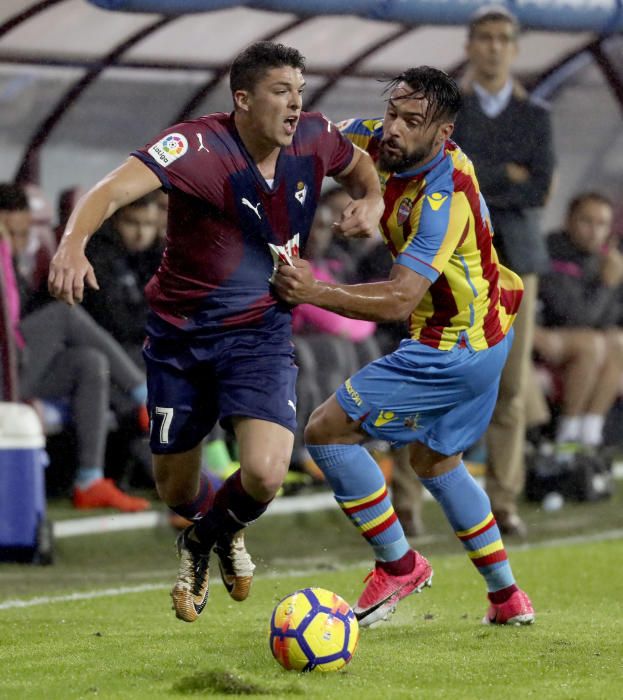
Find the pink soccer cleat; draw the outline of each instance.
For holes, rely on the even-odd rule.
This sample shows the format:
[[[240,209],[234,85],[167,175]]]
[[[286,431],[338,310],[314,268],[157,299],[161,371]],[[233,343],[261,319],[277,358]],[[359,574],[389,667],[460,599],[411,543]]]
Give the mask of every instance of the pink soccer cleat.
[[[518,588],[505,602],[497,604],[491,602],[485,616],[482,621],[483,624],[516,625],[515,626],[533,624],[535,620],[535,612],[531,602],[527,594]]]
[[[377,565],[368,575],[365,579],[368,583],[361,595],[354,610],[360,626],[367,627],[377,622],[388,619],[394,612],[397,604],[400,600],[413,593],[419,593],[426,587],[432,585],[433,570],[426,558],[417,553],[414,569],[408,574],[401,576],[392,576]]]

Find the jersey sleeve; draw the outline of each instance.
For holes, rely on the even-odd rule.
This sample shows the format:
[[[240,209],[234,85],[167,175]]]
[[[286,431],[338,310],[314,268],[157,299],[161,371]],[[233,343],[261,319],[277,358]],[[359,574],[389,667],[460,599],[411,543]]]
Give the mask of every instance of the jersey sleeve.
[[[335,124],[322,114],[318,113],[315,115],[320,122],[321,132],[318,145],[318,152],[324,162],[326,175],[333,177],[339,175],[350,163],[353,157],[354,149],[352,143],[346,138],[342,134]]]
[[[210,200],[212,193],[213,186],[211,174],[218,170],[217,157],[204,145],[205,127],[201,128],[194,122],[182,122],[169,127],[142,148],[135,150],[131,154],[139,159],[157,175],[166,191],[177,188],[188,194]]]
[[[412,230],[395,259],[395,263],[405,266],[423,276],[433,283],[440,275],[468,229],[471,213],[468,201],[463,192],[451,192],[437,191],[429,194],[425,193],[413,208],[410,218]]]
[[[374,137],[377,137],[382,130],[383,119],[373,118],[375,119],[350,119],[339,122],[337,127],[345,137],[355,145],[369,152],[371,143]]]

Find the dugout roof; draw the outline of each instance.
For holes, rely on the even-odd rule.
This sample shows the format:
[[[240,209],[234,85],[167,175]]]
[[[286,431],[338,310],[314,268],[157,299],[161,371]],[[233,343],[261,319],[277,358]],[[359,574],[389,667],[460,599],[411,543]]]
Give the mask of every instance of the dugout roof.
[[[308,59],[306,108],[322,111],[335,120],[354,115],[376,115],[382,111],[380,79],[395,75],[408,65],[432,64],[460,77],[464,67],[465,20],[482,1],[408,0],[397,1],[271,0],[242,3],[222,0],[5,0],[0,5],[0,179],[38,181],[51,198],[68,185],[88,186],[163,127],[182,118],[230,108],[231,100],[227,86],[227,67],[234,54],[252,41],[268,38],[297,46]],[[606,186],[612,194],[620,194],[623,141],[620,127],[623,81],[622,3],[618,0],[538,2],[502,2],[518,14],[524,26],[516,70],[530,88],[552,105],[559,162],[559,181],[549,219],[555,222],[569,193],[589,179],[593,187]]]

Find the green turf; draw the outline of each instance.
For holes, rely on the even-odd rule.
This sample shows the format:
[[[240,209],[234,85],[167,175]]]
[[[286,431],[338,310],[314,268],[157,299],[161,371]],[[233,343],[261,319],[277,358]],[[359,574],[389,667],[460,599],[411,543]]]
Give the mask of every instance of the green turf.
[[[558,513],[543,513],[538,505],[524,504],[522,514],[530,526],[530,552],[509,539],[512,564],[520,582],[532,595],[539,618],[534,628],[490,629],[478,625],[485,608],[482,584],[434,502],[424,504],[427,535],[417,544],[435,566],[434,589],[402,602],[391,624],[364,633],[354,660],[342,673],[301,675],[283,672],[270,655],[266,639],[269,614],[276,601],[298,587],[313,585],[331,588],[353,602],[359,593],[371,553],[337,508],[320,513],[265,517],[249,529],[247,540],[259,569],[252,596],[244,605],[229,601],[221,585],[213,585],[211,602],[202,617],[191,626],[175,620],[169,608],[168,590],[175,576],[174,535],[168,527],[57,540],[56,563],[50,567],[0,565],[0,602],[144,584],[158,587],[148,592],[0,610],[0,698],[23,699],[223,697],[234,695],[368,700],[418,697],[447,699],[532,698],[598,699],[619,696],[621,657],[620,621],[623,613],[622,539],[590,544],[538,545],[539,541],[617,531],[622,529],[623,483],[611,500],[593,504],[568,504]],[[53,502],[49,512],[55,520],[66,516],[67,505]]]
[[[0,698],[162,698],[196,696],[225,697],[232,695],[321,698],[482,698],[616,698],[620,690],[622,583],[617,564],[623,557],[623,540],[590,544],[544,547],[513,553],[513,566],[524,587],[531,592],[538,614],[538,623],[531,628],[486,628],[478,625],[485,608],[481,583],[464,556],[444,555],[430,556],[436,571],[433,589],[403,601],[390,624],[364,631],[353,662],[340,673],[300,675],[283,671],[270,656],[266,638],[269,614],[277,600],[299,587],[314,585],[329,588],[354,601],[365,573],[364,567],[293,575],[282,573],[258,577],[251,598],[241,605],[230,601],[221,585],[213,585],[209,604],[201,618],[192,626],[175,620],[170,610],[167,587],[143,593],[0,610]]]
[[[40,595],[100,587],[169,580],[175,574],[174,533],[166,526],[153,529],[69,538],[56,541],[56,561],[53,567],[36,567],[0,564],[0,599]],[[331,510],[318,513],[263,517],[249,529],[247,538],[260,572],[278,572],[293,569],[330,569],[337,564],[367,561],[371,555],[368,547],[336,506]],[[542,540],[577,535],[586,535],[623,527],[623,482],[618,482],[616,495],[611,499],[591,504],[566,504],[562,510],[554,513],[543,512],[538,504],[522,504],[522,514],[530,528],[529,544]],[[436,503],[427,501],[424,505],[424,521],[427,528],[426,536],[414,544],[427,555],[459,553],[462,549]],[[56,520],[65,518],[71,510],[67,502],[52,502],[49,515]],[[521,543],[511,538],[506,542],[511,548]]]

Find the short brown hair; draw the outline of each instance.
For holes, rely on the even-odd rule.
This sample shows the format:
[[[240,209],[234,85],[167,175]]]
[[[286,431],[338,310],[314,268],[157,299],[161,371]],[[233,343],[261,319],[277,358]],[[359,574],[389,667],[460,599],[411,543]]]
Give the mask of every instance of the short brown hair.
[[[571,199],[568,205],[567,212],[567,216],[570,217],[575,214],[580,207],[587,202],[592,201],[605,205],[612,209],[614,208],[612,200],[604,194],[597,191],[586,191],[578,194]]]
[[[235,58],[230,69],[230,87],[232,94],[238,90],[247,90],[252,91],[257,83],[264,77],[270,69],[288,66],[305,71],[305,60],[298,50],[291,47],[269,41],[258,41],[248,47]]]
[[[517,17],[504,6],[492,4],[481,7],[473,13],[469,20],[468,29],[468,37],[471,39],[474,35],[477,28],[482,24],[489,21],[505,21],[511,24],[513,28],[514,38],[518,36],[520,32],[520,25]]]

